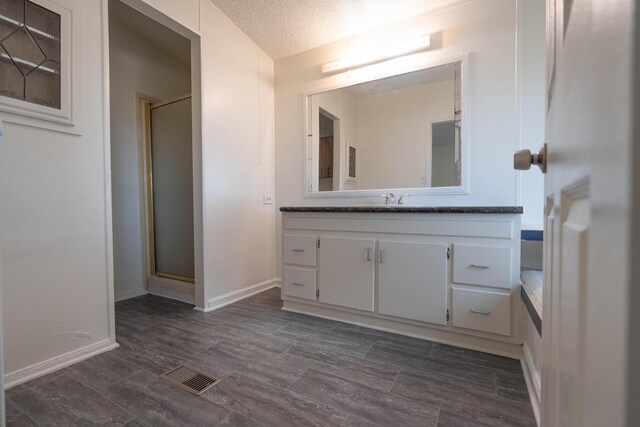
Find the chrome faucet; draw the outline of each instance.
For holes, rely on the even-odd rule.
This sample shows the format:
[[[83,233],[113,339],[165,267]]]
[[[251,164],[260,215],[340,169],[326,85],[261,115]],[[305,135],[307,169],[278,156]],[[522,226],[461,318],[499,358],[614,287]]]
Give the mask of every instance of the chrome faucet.
[[[396,203],[396,198],[394,194],[390,192],[390,193],[380,195],[381,197],[385,197],[385,205],[395,205]]]

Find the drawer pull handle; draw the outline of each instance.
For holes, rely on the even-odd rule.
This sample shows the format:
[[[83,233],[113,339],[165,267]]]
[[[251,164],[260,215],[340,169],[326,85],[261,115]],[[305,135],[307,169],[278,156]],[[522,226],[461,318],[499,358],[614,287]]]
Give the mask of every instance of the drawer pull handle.
[[[294,249],[291,251],[296,252],[305,252],[305,250],[303,249]]]
[[[469,268],[482,269],[489,269],[490,267],[491,266],[483,265],[470,264]]]
[[[367,261],[372,261],[372,248],[367,248],[366,253]]]
[[[479,309],[471,309],[471,312],[475,314],[484,315],[490,315],[491,313],[490,311]]]
[[[292,282],[292,285],[297,286],[304,286],[304,283],[294,282]]]
[[[379,260],[381,264],[384,263],[384,249],[380,249],[379,254]]]

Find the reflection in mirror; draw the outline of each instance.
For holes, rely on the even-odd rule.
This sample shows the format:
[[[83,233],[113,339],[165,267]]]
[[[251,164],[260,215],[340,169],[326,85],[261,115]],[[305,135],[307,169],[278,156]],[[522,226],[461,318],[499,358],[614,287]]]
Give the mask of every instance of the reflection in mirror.
[[[455,120],[447,120],[449,121],[431,122],[431,143],[432,147],[431,184],[432,187],[447,187],[456,185],[456,180],[455,167],[450,167],[455,164]]]
[[[402,188],[459,187],[461,183],[461,61],[311,95],[307,98],[310,146],[309,165],[311,191],[333,191]]]
[[[334,176],[334,127],[339,126],[338,121],[334,119],[332,115],[321,108],[319,110],[319,154],[318,159],[319,163],[318,167],[319,173],[319,191],[332,191],[334,188],[333,180]]]

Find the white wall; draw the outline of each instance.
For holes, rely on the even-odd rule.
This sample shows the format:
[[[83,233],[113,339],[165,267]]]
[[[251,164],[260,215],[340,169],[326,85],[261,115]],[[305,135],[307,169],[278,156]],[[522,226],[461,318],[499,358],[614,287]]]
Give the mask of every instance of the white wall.
[[[519,0],[518,5],[518,107],[520,120],[518,129],[519,149],[529,148],[535,154],[545,140],[546,97],[545,66],[545,0]],[[523,228],[542,229],[544,212],[544,176],[536,165],[531,170],[519,172],[518,201],[524,208],[522,219]]]
[[[73,134],[12,124],[10,115],[4,115],[6,144],[0,152],[0,229],[5,363],[8,382],[13,385],[114,346],[111,222],[110,156],[108,138],[108,109],[104,93],[107,89],[106,0],[54,0],[73,10],[73,109],[76,126]],[[201,89],[194,96],[195,112],[201,112],[202,139],[204,286],[196,293],[197,304],[203,309],[272,284],[275,274],[275,223],[273,206],[262,205],[262,193],[274,193],[273,118],[273,63],[207,0],[187,0],[177,3],[171,0],[125,1],[148,14],[155,14],[153,6],[166,13],[160,20],[175,30],[200,34],[193,47],[201,46],[201,62],[196,73],[202,75]],[[191,77],[195,86],[200,84],[199,79]]]
[[[113,295],[110,258],[109,150],[104,137],[106,115],[104,88],[102,21],[102,3],[97,0],[52,0],[72,11],[72,105],[75,127],[53,126],[53,130],[14,124],[15,115],[5,114],[5,145],[0,151],[0,226],[2,285],[2,312],[4,328],[5,384],[10,385],[64,364],[75,358],[111,348],[114,342],[112,304]]]
[[[466,195],[436,195],[411,198],[411,203],[435,205],[516,205],[516,176],[513,166],[512,155],[517,146],[516,139],[518,120],[515,107],[516,93],[516,2],[497,0],[479,0],[442,11],[417,17],[413,20],[276,61],[276,169],[277,206],[350,204],[359,203],[380,203],[379,199],[357,199],[340,197],[304,198],[303,153],[304,143],[303,92],[322,90],[328,81],[321,73],[321,65],[362,49],[388,44],[390,39],[405,40],[427,33],[434,34],[433,49],[415,57],[427,58],[469,51],[470,110],[468,114],[470,130],[470,193]]]
[[[355,50],[354,46],[363,45],[370,39],[380,39],[382,34],[400,39],[407,39],[426,32],[434,34],[434,48],[419,56],[426,58],[457,54],[463,51],[470,53],[470,110],[468,114],[471,132],[471,191],[469,195],[446,196],[426,196],[418,202],[432,204],[515,204],[515,173],[512,166],[512,157],[516,144],[517,117],[515,108],[516,68],[515,54],[516,40],[516,3],[497,0],[480,0],[439,12],[425,15],[410,21],[355,38],[342,41],[287,58],[276,61],[276,154],[278,169],[276,180],[279,206],[304,203],[314,204],[334,204],[345,199],[339,198],[304,199],[303,194],[303,131],[303,92],[321,88],[329,80],[320,73],[321,64],[342,57],[348,49]],[[441,48],[435,39],[442,39]]]
[[[202,131],[204,246],[204,301],[195,300],[198,307],[207,310],[275,284],[275,214],[273,205],[263,205],[263,193],[274,193],[274,138],[273,61],[264,53],[223,14],[207,0],[200,0],[200,20],[202,51]]]
[[[430,122],[448,119],[453,119],[454,103],[454,80],[449,80],[425,84],[400,90],[365,96],[358,99],[358,124],[359,156],[360,156],[357,189],[399,188],[412,188],[430,186],[431,176],[431,143]]]
[[[182,62],[170,53],[117,20],[110,19],[109,33],[110,39],[111,151],[114,255],[114,281],[116,301],[144,294],[146,290],[147,267],[146,262],[146,242],[143,171],[142,162],[143,153],[138,140],[138,106],[136,100],[137,93],[160,100],[164,100],[190,92],[190,65]]]

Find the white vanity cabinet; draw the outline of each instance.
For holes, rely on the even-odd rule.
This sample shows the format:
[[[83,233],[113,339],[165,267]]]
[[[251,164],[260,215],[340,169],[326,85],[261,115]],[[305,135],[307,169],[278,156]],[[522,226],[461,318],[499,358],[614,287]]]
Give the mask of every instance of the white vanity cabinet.
[[[375,241],[370,239],[340,238],[323,237],[319,239],[318,260],[318,287],[320,291],[318,295],[318,302],[374,312],[374,277],[375,265],[374,261]]]
[[[378,291],[379,305],[378,310],[380,314],[442,325],[447,325],[447,293],[448,245],[440,244],[386,241],[382,240],[378,244]]]
[[[481,208],[483,213],[474,213],[473,208],[444,208],[442,213],[436,208],[402,210],[393,208],[377,210],[346,208],[283,208],[283,310],[322,317],[518,358],[520,350],[518,311],[520,240],[520,216],[516,207],[501,208]]]
[[[283,277],[282,284],[283,294],[298,298],[316,301],[317,290],[316,283],[317,277],[316,270],[317,254],[316,250],[317,244],[317,238],[312,235],[285,235],[283,239],[283,260],[285,264],[283,268]]]

